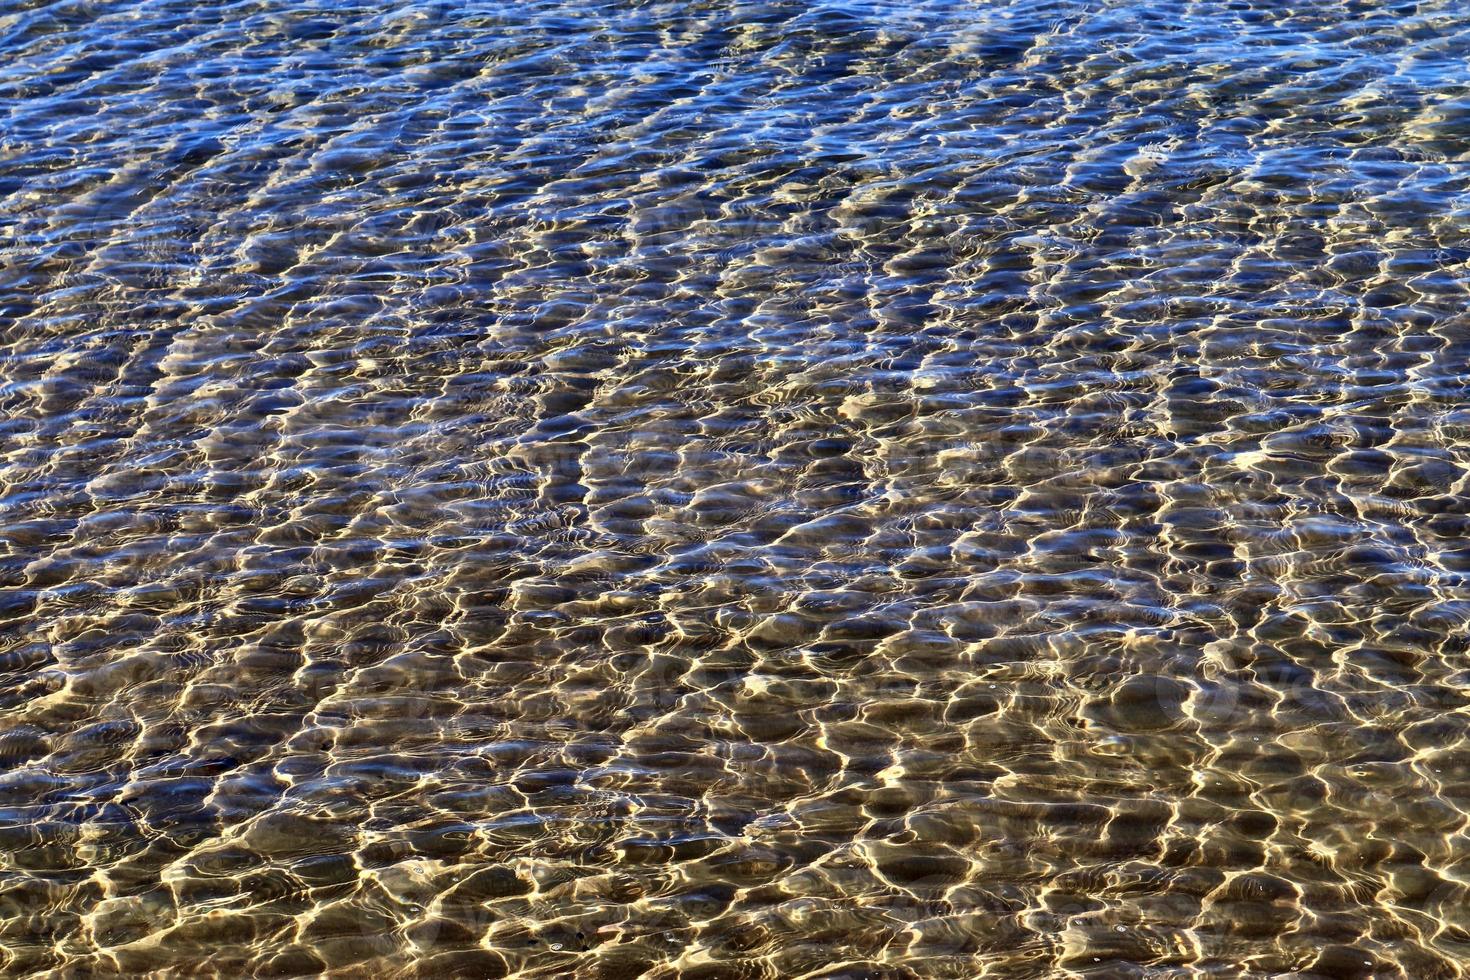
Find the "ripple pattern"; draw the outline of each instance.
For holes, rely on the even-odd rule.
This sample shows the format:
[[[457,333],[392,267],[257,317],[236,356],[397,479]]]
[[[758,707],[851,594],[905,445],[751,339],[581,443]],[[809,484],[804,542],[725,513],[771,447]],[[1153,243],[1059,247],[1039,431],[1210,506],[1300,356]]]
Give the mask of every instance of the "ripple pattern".
[[[716,980],[1087,977],[1460,978],[1470,962],[1470,317],[1470,10],[1456,0],[415,0],[401,5],[285,0],[6,0],[0,4],[0,967],[9,976],[551,977]]]

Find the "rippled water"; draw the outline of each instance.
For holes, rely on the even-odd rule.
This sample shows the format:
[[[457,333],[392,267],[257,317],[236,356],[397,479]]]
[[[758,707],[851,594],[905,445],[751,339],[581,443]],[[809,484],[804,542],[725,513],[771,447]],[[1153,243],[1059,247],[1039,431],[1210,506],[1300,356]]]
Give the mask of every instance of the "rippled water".
[[[1470,296],[1470,10],[1457,0],[930,0],[306,4],[8,0],[0,5],[0,963],[6,975],[677,978],[1454,977],[1470,965],[1470,496]]]

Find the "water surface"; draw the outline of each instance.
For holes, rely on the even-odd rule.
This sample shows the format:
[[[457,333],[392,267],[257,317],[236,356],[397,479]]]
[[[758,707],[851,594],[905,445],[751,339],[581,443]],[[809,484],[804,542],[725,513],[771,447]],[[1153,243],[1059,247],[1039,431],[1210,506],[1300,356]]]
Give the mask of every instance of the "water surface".
[[[339,3],[2,2],[0,18],[0,967],[7,975],[655,978],[1456,977],[1470,964],[1470,577],[1470,368],[1470,10],[1457,0],[1045,0]]]

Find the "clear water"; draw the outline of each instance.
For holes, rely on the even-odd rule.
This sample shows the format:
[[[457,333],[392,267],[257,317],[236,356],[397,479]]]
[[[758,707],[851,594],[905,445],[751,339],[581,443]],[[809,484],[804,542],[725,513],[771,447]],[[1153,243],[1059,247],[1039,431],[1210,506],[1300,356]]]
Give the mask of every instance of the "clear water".
[[[652,978],[1455,977],[1470,963],[1470,501],[1469,497],[1470,9],[1456,0],[1160,0],[589,3],[5,2],[0,33],[0,971],[22,975]]]

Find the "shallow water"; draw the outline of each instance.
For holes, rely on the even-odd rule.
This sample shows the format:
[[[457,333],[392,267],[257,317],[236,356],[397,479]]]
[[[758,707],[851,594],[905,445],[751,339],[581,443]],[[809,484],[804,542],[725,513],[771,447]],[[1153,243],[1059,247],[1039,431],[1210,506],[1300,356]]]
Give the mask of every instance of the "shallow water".
[[[1456,977],[1470,964],[1470,545],[1467,264],[1470,259],[1470,11],[1459,1],[1153,0],[596,3],[9,2],[0,5],[0,964],[4,974],[659,978]]]

